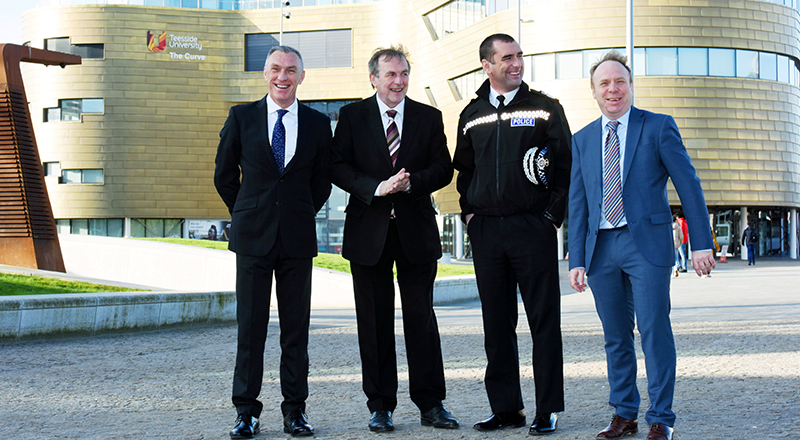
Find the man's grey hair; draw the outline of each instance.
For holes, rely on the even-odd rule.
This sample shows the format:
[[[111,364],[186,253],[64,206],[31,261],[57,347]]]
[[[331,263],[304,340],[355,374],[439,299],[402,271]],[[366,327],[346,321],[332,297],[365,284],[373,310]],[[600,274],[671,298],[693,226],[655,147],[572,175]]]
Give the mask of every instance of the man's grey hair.
[[[592,89],[594,89],[593,76],[596,70],[603,62],[608,61],[615,61],[623,65],[629,74],[629,81],[632,85],[633,79],[630,67],[627,65],[628,57],[615,50],[612,50],[604,54],[602,58],[593,64],[591,66],[589,71],[590,75],[590,80]]]
[[[406,61],[408,68],[408,72],[410,75],[410,69],[409,54],[402,44],[395,46],[391,46],[388,48],[377,48],[373,53],[368,63],[369,73],[377,78],[380,72],[379,69],[379,62],[382,57],[386,57],[386,62],[395,58],[401,58]]]
[[[269,57],[275,52],[279,51],[288,54],[295,54],[298,58],[300,62],[300,72],[302,73],[304,70],[304,68],[302,56],[298,50],[292,47],[284,45],[278,45],[280,46],[275,46],[270,49],[264,65],[264,69],[267,69],[268,65]]]

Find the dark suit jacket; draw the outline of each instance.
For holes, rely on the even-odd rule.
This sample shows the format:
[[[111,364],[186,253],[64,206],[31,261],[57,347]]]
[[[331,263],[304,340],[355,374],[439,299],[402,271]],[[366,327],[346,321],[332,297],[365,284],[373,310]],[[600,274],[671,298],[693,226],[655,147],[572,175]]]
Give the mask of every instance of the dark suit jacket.
[[[279,233],[287,255],[296,258],[313,258],[317,253],[315,216],[329,196],[331,187],[326,171],[331,140],[330,118],[300,103],[298,107],[298,133],[296,153],[280,176],[270,144],[267,123],[267,97],[258,101],[232,107],[220,135],[220,141],[217,153],[214,181],[218,192],[231,213],[232,219],[229,249],[238,254],[257,257],[266,255],[272,248]]]
[[[444,132],[441,111],[406,98],[401,140],[396,165],[392,166],[376,95],[343,107],[335,131],[330,172],[332,182],[352,195],[347,206],[342,255],[355,264],[372,265],[378,263],[386,239],[392,208],[394,208],[399,236],[405,255],[412,261],[421,263],[434,261],[441,257],[441,245],[430,194],[452,182],[453,170]],[[375,197],[374,193],[380,182],[397,173],[403,167],[410,173],[411,192],[394,194],[384,197]]]
[[[645,111],[632,107],[629,119],[622,178],[623,204],[629,228],[638,250],[655,266],[674,266],[674,249],[672,235],[672,218],[666,188],[667,178],[671,178],[681,200],[694,249],[714,249],[707,209],[699,179],[683,144],[676,124],[671,116]],[[569,196],[569,268],[584,267],[589,273],[602,215],[603,180],[602,171],[602,131],[601,118],[592,122],[575,134],[572,139],[572,166]]]

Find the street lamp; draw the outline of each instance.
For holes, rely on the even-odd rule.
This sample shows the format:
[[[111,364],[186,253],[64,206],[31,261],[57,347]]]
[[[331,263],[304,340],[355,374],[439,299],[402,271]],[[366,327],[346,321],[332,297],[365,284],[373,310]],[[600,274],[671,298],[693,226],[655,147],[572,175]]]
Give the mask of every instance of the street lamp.
[[[518,5],[517,9],[518,13],[517,15],[518,33],[517,43],[521,45],[521,24],[524,23],[532,23],[535,21],[531,19],[522,19],[521,14],[521,0],[518,0]]]
[[[291,1],[287,0],[281,0],[280,22],[279,45],[282,45],[283,23],[284,18],[289,19],[290,19],[291,15],[291,12],[284,12],[283,10],[284,6],[289,6]]]

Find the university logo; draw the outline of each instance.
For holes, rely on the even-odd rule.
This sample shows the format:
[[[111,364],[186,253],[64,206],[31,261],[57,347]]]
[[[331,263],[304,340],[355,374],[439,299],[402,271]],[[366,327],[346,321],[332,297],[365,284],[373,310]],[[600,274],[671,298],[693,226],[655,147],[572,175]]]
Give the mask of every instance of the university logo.
[[[158,53],[163,51],[166,47],[166,31],[163,32],[157,37],[148,30],[147,33],[147,46],[150,51]]]

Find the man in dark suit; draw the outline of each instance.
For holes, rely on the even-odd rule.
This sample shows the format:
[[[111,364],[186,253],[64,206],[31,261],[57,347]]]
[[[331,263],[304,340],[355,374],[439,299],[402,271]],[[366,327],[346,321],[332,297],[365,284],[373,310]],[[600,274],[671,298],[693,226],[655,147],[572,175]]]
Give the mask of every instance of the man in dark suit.
[[[421,411],[421,424],[442,428],[458,428],[459,422],[442,405],[446,392],[439,333],[433,306],[433,287],[441,245],[430,194],[451,182],[453,171],[440,112],[431,107],[406,98],[410,67],[402,47],[376,50],[369,62],[370,81],[377,92],[373,97],[342,107],[335,133],[332,153],[331,178],[333,183],[350,193],[345,224],[342,255],[350,261],[355,295],[364,392],[371,415],[369,429],[374,432],[393,431],[392,411],[396,408],[398,387],[394,329],[394,287],[392,266],[396,263],[409,368],[410,397]]]
[[[676,416],[672,409],[676,367],[676,353],[670,320],[670,274],[674,259],[670,208],[667,196],[667,179],[671,178],[681,200],[693,246],[693,267],[698,275],[708,274],[715,266],[711,250],[714,246],[702,188],[672,117],[632,108],[631,76],[626,57],[612,50],[590,69],[592,92],[602,112],[602,117],[592,122],[572,137],[573,154],[569,203],[570,241],[570,282],[572,287],[582,293],[587,275],[604,331],[610,390],[609,404],[616,409],[610,425],[598,434],[597,439],[614,439],[637,432],[640,398],[636,384],[636,356],[634,342],[634,322],[638,325],[645,359],[650,406],[645,415],[650,427],[647,440],[671,439]]]
[[[260,431],[259,417],[263,406],[257,399],[261,389],[263,373],[263,358],[270,307],[271,284],[274,272],[280,322],[282,412],[284,416],[284,432],[297,436],[314,435],[305,413],[305,401],[308,395],[308,336],[310,308],[312,260],[317,253],[315,215],[328,198],[331,188],[326,171],[332,137],[329,118],[296,100],[296,91],[305,74],[300,53],[287,45],[271,48],[265,64],[264,73],[270,91],[262,100],[232,107],[221,133],[216,160],[215,187],[232,215],[232,226],[229,247],[237,256],[236,297],[237,301],[238,342],[232,399],[238,414],[236,425],[230,433],[231,438],[251,438]]]

